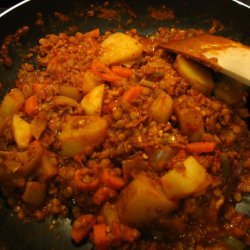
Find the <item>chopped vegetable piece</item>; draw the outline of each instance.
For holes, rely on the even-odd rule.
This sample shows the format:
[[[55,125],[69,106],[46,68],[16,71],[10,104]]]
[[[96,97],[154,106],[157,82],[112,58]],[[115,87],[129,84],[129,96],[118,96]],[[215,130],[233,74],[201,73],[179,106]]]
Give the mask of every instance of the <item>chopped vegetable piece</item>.
[[[93,73],[99,77],[103,80],[106,81],[113,83],[114,83],[118,82],[121,78],[121,77],[110,70],[106,65],[99,61],[95,60],[92,63],[91,69]]]
[[[97,115],[99,116],[101,114],[103,102],[104,94],[104,84],[101,84],[101,85],[94,87],[89,93],[85,95],[80,103],[86,115]]]
[[[5,118],[14,114],[18,111],[19,111],[25,101],[23,93],[18,89],[16,88],[14,88],[5,96],[0,108],[0,116],[1,118]]]
[[[93,193],[92,202],[96,205],[100,205],[107,201],[108,200],[117,196],[117,192],[113,189],[105,186],[98,188],[94,194]]]
[[[95,191],[97,188],[99,184],[99,177],[95,175],[91,169],[83,168],[81,169],[76,170],[74,177],[74,184],[76,188],[77,189],[81,191]]]
[[[113,172],[111,171],[113,170],[108,169],[104,169],[102,176],[102,182],[106,185],[116,190],[117,189],[121,189],[125,184],[125,182],[123,178],[118,176]]]
[[[106,223],[110,226],[111,226],[115,223],[119,222],[119,217],[116,209],[115,206],[108,203],[105,203],[105,204],[102,209],[102,214],[104,217]]]
[[[193,157],[189,156],[181,165],[179,165],[165,174],[165,175],[161,177],[161,182],[165,193],[168,198],[177,200],[202,191],[210,184],[211,180],[204,167]]]
[[[43,153],[40,163],[41,164],[37,167],[36,172],[35,174],[40,182],[44,182],[47,181],[53,177],[58,173],[58,163],[56,159],[56,155],[51,152],[44,150]]]
[[[138,58],[141,56],[143,49],[142,45],[135,39],[125,34],[121,33],[118,32],[110,35],[102,42],[101,46],[101,50],[100,61],[107,65],[120,63],[133,60]]]
[[[48,84],[42,83],[34,83],[33,86],[33,93],[36,94],[41,91],[47,88],[48,86]]]
[[[75,99],[76,101],[80,101],[81,99],[81,94],[80,92],[76,87],[68,86],[65,84],[66,85],[61,85],[59,88],[59,93],[60,95]]]
[[[28,147],[32,137],[31,129],[31,125],[23,119],[18,115],[14,115],[13,117],[12,124],[12,131],[15,141],[19,148],[24,149]]]
[[[193,88],[200,92],[204,94],[210,94],[214,88],[214,83],[211,71],[203,66],[187,59],[182,56],[178,55],[174,64],[174,66],[178,73],[190,83]]]
[[[243,214],[249,217],[250,215],[250,198],[249,194],[247,194],[243,196],[240,202],[237,202],[235,206],[235,209],[238,213]]]
[[[126,240],[123,236],[125,231],[125,227],[120,222],[116,208],[113,204],[105,203],[102,210],[102,214],[104,218],[104,222],[109,226],[111,232],[112,240],[112,245],[116,245],[114,246],[120,245],[122,240]]]
[[[165,146],[164,148],[158,149],[152,152],[151,153],[149,158],[150,160],[150,162],[155,171],[159,172],[165,169],[166,169],[168,163],[171,158],[173,158],[177,151],[169,146]]]
[[[131,69],[120,66],[112,66],[111,70],[118,75],[122,77],[128,78],[132,76],[133,72],[133,70],[131,70]]]
[[[181,131],[186,135],[187,135],[190,141],[193,142],[201,141],[202,137],[204,134],[204,124],[201,112],[200,111],[196,109],[186,108],[182,108],[176,107],[176,113],[179,123]]]
[[[95,74],[90,70],[88,70],[84,73],[83,77],[82,84],[80,87],[82,92],[85,94],[92,90],[95,87],[103,83],[103,80]]]
[[[61,133],[59,134],[58,138],[61,144],[62,150],[62,155],[70,157],[76,156],[78,153],[89,154],[93,151],[93,149],[102,143],[106,136],[108,128],[108,124],[106,120],[102,118],[93,116],[72,116],[67,119],[63,124]]]
[[[109,246],[111,242],[111,238],[108,235],[107,229],[107,225],[105,224],[97,224],[93,226],[93,238],[94,244],[98,247],[107,247]]]
[[[44,204],[46,197],[46,185],[43,183],[41,183],[33,181],[29,181],[26,183],[26,187],[24,193],[22,197],[22,200],[31,205],[36,207],[40,207]]]
[[[121,220],[123,222],[130,225],[142,226],[143,225],[151,222],[160,216],[172,211],[177,207],[177,203],[167,198],[164,193],[161,186],[160,181],[155,180],[149,177],[143,173],[137,175],[133,181],[125,188],[123,190],[118,199],[117,204],[118,213]]]
[[[141,95],[143,91],[143,87],[139,85],[135,85],[137,86],[134,86],[129,89],[125,92],[121,98],[121,103],[131,103],[135,100]]]
[[[125,180],[125,181],[129,180],[133,178],[138,174],[143,171],[146,171],[148,168],[148,162],[144,160],[142,155],[138,155],[131,158],[127,159],[123,161],[122,162],[123,176]]]
[[[88,235],[90,231],[93,227],[95,225],[96,221],[95,217],[91,214],[86,214],[82,215],[75,220],[72,226],[71,234],[71,238],[72,238],[74,242],[79,243]]]
[[[213,142],[194,142],[196,143],[191,143],[186,146],[186,149],[191,153],[198,154],[205,153],[209,153],[214,151],[215,147],[215,143]]]
[[[84,36],[96,38],[100,36],[100,30],[101,29],[97,28],[95,29],[94,29],[90,31],[85,33]]]
[[[220,165],[222,172],[222,176],[225,188],[231,188],[231,186],[233,183],[233,177],[234,171],[232,161],[228,155],[229,154],[223,153],[222,153],[220,157],[221,163],[220,161]]]
[[[224,240],[226,244],[226,248],[227,248],[231,250],[237,249],[238,250],[242,250],[246,249],[246,248],[245,244],[241,241],[233,237],[229,237],[225,239]]]
[[[47,121],[45,119],[42,115],[39,115],[35,116],[31,123],[31,133],[33,137],[34,135],[35,139],[39,139],[41,135],[44,131],[45,130],[47,125]]]
[[[43,150],[39,143],[32,142],[26,150],[22,152],[8,151],[0,151],[1,162],[0,169],[0,182],[11,181],[12,179],[12,182],[15,178],[22,177],[26,177],[32,173],[38,165],[41,159],[43,152]]]
[[[27,115],[32,116],[36,115],[38,112],[38,99],[36,95],[33,95],[26,99],[26,100],[24,104],[24,110]]]
[[[136,228],[132,228],[125,225],[123,225],[122,228],[122,240],[124,240],[124,241],[132,243],[133,242],[140,237],[140,233]]]
[[[151,119],[159,123],[167,123],[170,118],[173,112],[173,101],[171,97],[167,94],[162,94],[155,99],[150,108],[149,114],[150,114]]]
[[[69,106],[76,107],[76,108],[80,107],[80,104],[74,99],[69,97],[63,96],[55,96],[53,99],[53,104],[57,106]]]

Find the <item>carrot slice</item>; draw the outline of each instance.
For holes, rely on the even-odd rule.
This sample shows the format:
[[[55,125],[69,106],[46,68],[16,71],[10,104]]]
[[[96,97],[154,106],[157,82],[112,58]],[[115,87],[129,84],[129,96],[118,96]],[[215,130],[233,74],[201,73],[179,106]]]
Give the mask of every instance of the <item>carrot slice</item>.
[[[74,242],[79,243],[87,236],[92,228],[96,222],[96,221],[95,217],[91,214],[85,214],[83,215],[82,215],[75,220],[72,226],[71,233],[71,238],[72,238]]]
[[[93,241],[96,246],[102,247],[106,247],[111,243],[111,239],[109,239],[108,235],[106,230],[107,228],[106,224],[102,224],[104,223],[100,224],[97,224],[93,226]]]
[[[92,170],[85,168],[81,168],[83,169],[77,169],[75,172],[74,179],[74,183],[76,188],[81,191],[95,191],[97,188],[99,183],[99,179],[93,174]]]
[[[94,29],[90,31],[85,33],[84,35],[90,37],[96,38],[100,36],[100,32],[99,28],[95,28],[97,29]]]
[[[101,179],[103,183],[109,187],[114,189],[116,190],[122,188],[125,184],[125,182],[123,178],[118,176],[113,173],[112,172],[110,169],[104,169],[102,176],[102,179]]]
[[[129,242],[133,242],[140,237],[140,232],[135,228],[131,228],[125,225],[123,225],[122,228],[122,239],[125,241]]]
[[[98,188],[96,192],[93,194],[92,198],[92,202],[96,205],[100,205],[106,201],[110,198],[115,197],[117,194],[117,192],[113,189],[109,187],[104,186],[99,188]]]
[[[121,103],[130,103],[134,101],[136,99],[142,94],[143,88],[143,87],[139,85],[135,85],[137,86],[134,86],[129,89],[125,92],[121,98]]]
[[[101,79],[109,82],[114,83],[118,82],[121,78],[121,77],[116,74],[111,70],[104,64],[97,60],[94,60],[92,63],[91,68],[92,72],[96,75],[100,77]]]
[[[191,143],[186,146],[186,148],[190,153],[194,153],[198,154],[205,153],[213,152],[215,148],[215,143],[213,142],[193,142],[195,143]]]
[[[120,66],[112,66],[111,70],[118,75],[125,78],[129,78],[133,73],[132,69],[127,68]]]
[[[123,234],[121,226],[122,225],[118,222],[114,222],[111,226],[111,231],[113,236],[112,243],[114,246],[118,246],[121,244],[122,236],[122,232]]]
[[[42,83],[34,83],[33,86],[33,93],[36,94],[40,91],[44,89],[48,86],[48,84]]]
[[[32,116],[36,115],[38,112],[38,99],[36,95],[33,95],[26,99],[26,100],[24,104],[24,110],[27,115]]]

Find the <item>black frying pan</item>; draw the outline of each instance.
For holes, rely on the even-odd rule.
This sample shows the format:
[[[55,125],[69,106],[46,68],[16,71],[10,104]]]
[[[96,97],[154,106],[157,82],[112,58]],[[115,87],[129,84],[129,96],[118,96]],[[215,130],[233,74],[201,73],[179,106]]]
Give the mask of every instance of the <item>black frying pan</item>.
[[[78,0],[31,0],[0,18],[0,44],[2,44],[6,36],[13,33],[23,25],[28,25],[30,29],[26,36],[21,37],[19,45],[10,46],[10,54],[13,60],[13,65],[10,69],[0,64],[0,82],[3,83],[3,87],[0,91],[1,98],[14,84],[18,68],[23,61],[22,55],[27,53],[28,48],[32,47],[37,43],[38,39],[49,33],[57,33],[69,30],[72,25],[77,26],[79,31],[84,32],[99,27],[102,32],[112,29],[128,29],[136,27],[141,34],[147,35],[152,33],[160,26],[184,28],[194,27],[207,29],[211,27],[212,21],[216,19],[224,25],[225,29],[219,32],[219,34],[238,40],[246,44],[250,44],[250,9],[240,5],[230,0],[208,0],[204,1],[200,0],[153,0],[132,0],[110,1],[110,6],[112,7],[118,4],[120,9],[125,9],[120,17],[114,20],[109,20],[93,17],[87,17],[86,13],[90,8],[90,4],[99,4],[103,3],[102,1]],[[30,249],[34,250],[43,249],[63,249],[67,250],[80,248],[72,244],[70,238],[70,219],[56,219],[54,225],[52,218],[40,223],[35,223],[24,224],[11,214],[8,208],[4,206],[0,213],[0,250],[5,249],[14,249],[22,250]],[[159,7],[164,4],[175,11],[176,19],[167,21],[159,21],[149,18],[148,13],[148,7]],[[53,13],[56,11],[70,16],[70,21],[65,23],[58,20]],[[40,27],[35,25],[37,18],[37,12],[42,12],[44,21],[44,26]],[[131,25],[127,25],[126,21],[131,18],[135,21]],[[86,242],[85,247],[80,249],[88,249],[92,246]],[[52,223],[54,226],[54,229],[50,229]]]

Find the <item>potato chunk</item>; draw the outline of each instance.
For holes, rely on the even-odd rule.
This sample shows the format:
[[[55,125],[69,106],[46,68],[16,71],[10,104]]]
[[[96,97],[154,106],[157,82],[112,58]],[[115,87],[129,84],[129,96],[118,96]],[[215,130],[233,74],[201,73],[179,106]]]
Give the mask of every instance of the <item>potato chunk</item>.
[[[53,98],[53,104],[56,106],[69,106],[73,107],[78,108],[80,107],[79,103],[74,99],[66,96],[58,95]]]
[[[179,199],[184,198],[195,193],[201,192],[202,190],[210,184],[210,178],[205,169],[194,157],[190,156],[183,162],[183,165],[177,167],[171,170],[163,176],[162,175],[161,181],[164,191],[167,197],[178,200]]]
[[[212,73],[208,69],[201,65],[187,59],[179,55],[178,55],[174,64],[175,69],[177,70],[178,74],[184,78],[190,83],[193,88],[200,92],[204,94],[209,94],[214,88],[214,82],[212,77]]]
[[[36,168],[36,170],[35,174],[40,182],[44,182],[47,181],[53,177],[58,173],[58,163],[56,159],[56,154],[46,150],[43,150],[43,154],[41,159],[40,162],[39,167]]]
[[[103,81],[91,71],[89,70],[88,70],[84,73],[83,80],[81,88],[81,91],[85,94],[92,90],[95,87],[103,83]]]
[[[173,110],[173,101],[171,97],[167,94],[162,94],[155,99],[150,108],[149,114],[150,114],[151,119],[159,123],[166,123],[169,119],[172,114]]]
[[[186,135],[188,136],[189,141],[194,142],[200,141],[203,136],[204,132],[204,124],[201,112],[197,109],[193,108],[181,108],[183,107],[176,106],[175,110],[178,120],[181,132]]]
[[[72,157],[80,153],[86,154],[90,154],[96,146],[100,145],[105,138],[107,134],[108,128],[108,122],[104,119],[100,117],[92,116],[71,116],[64,122],[62,126],[62,130],[58,138],[61,144],[62,151],[62,155]]]
[[[1,118],[5,118],[12,115],[18,111],[22,106],[25,100],[23,94],[19,89],[15,88],[13,89],[12,89],[10,93],[9,93],[5,96],[0,108],[0,116]]]
[[[40,161],[43,154],[43,150],[39,143],[31,143],[28,148],[24,151],[20,152],[14,151],[0,151],[0,157],[1,161],[0,166],[0,183],[9,182],[9,181],[13,181],[12,185],[16,185],[14,181],[18,178],[22,177],[26,177],[30,175],[38,166]]]
[[[75,99],[75,100],[80,101],[81,99],[81,94],[80,92],[76,87],[68,86],[65,84],[66,85],[61,85],[58,90],[60,95]]]
[[[103,84],[93,88],[88,94],[84,96],[80,104],[84,111],[86,115],[100,115],[102,110],[103,101],[104,95],[104,84]]]
[[[119,216],[122,221],[127,224],[132,225],[141,226],[144,224],[149,223],[153,220],[157,218],[161,215],[165,214],[173,210],[177,207],[177,202],[174,202],[167,198],[166,197],[159,182],[147,176],[143,173],[139,173],[135,178],[122,192],[117,202],[117,207]]]
[[[40,183],[35,181],[28,181],[26,185],[26,187],[24,193],[22,197],[22,200],[31,205],[36,207],[40,207],[44,204],[46,197],[46,186],[44,183]]]
[[[15,141],[19,148],[24,149],[28,147],[32,137],[31,130],[31,125],[23,119],[18,115],[14,115],[13,117],[12,124],[12,131]]]
[[[31,131],[32,137],[33,135],[35,139],[39,139],[42,134],[46,128],[47,124],[47,122],[43,114],[38,114],[40,115],[35,116],[33,120],[32,119],[30,126],[31,124]]]
[[[141,44],[135,39],[125,34],[119,32],[110,35],[102,42],[101,47],[100,61],[105,64],[108,65],[120,63],[133,60],[138,58],[141,56],[143,49],[142,44]]]

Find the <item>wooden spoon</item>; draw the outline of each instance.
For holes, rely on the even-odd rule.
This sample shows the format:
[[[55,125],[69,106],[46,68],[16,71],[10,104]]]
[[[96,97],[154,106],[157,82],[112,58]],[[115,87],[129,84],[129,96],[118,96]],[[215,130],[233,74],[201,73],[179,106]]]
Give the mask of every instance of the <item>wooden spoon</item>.
[[[160,46],[171,52],[177,53],[199,62],[213,69],[218,72],[221,72],[228,76],[237,80],[249,86],[250,86],[250,47],[246,46],[234,41],[224,37],[207,34],[203,34],[198,36],[177,41],[165,42],[161,43]]]

